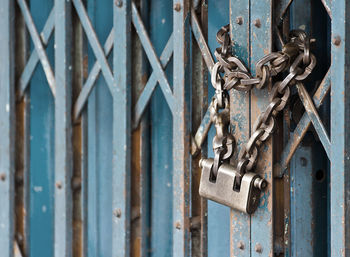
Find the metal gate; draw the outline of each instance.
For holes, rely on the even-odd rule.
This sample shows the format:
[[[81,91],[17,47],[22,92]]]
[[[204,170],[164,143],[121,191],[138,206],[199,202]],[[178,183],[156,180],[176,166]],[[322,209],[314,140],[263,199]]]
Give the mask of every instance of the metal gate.
[[[95,257],[124,256],[304,256],[350,256],[349,200],[350,146],[349,141],[349,51],[350,2],[345,0],[196,0],[163,1],[159,0],[0,0],[0,256],[44,257],[83,256]],[[214,65],[213,52],[218,45],[214,37],[219,28],[230,23],[234,52],[252,72],[257,61],[267,53],[281,49],[276,30],[288,31],[295,28],[305,30],[315,42],[313,50],[318,62],[314,73],[305,83],[308,92],[293,91],[292,99],[278,122],[278,132],[262,151],[256,171],[268,181],[269,186],[261,196],[259,208],[253,215],[246,215],[199,197],[198,192],[201,170],[198,164],[201,157],[212,156],[211,144],[206,143],[205,133],[209,130],[208,143],[215,133],[210,127],[208,104],[214,93],[208,78]],[[240,148],[249,138],[255,120],[268,103],[269,89],[247,93],[231,92],[230,114],[233,131]],[[237,159],[237,149],[233,159]]]

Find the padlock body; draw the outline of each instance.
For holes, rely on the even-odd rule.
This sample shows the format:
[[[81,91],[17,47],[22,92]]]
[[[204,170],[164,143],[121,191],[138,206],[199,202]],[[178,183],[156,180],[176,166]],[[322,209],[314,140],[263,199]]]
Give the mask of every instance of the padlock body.
[[[211,179],[211,170],[214,162],[212,158],[201,160],[202,172],[199,190],[199,194],[204,197],[242,212],[250,214],[254,212],[258,207],[261,189],[254,187],[254,180],[261,177],[254,173],[249,172],[244,174],[241,180],[239,192],[234,190],[234,184],[237,174],[233,166],[228,164],[224,164],[220,165],[217,175],[215,180]]]

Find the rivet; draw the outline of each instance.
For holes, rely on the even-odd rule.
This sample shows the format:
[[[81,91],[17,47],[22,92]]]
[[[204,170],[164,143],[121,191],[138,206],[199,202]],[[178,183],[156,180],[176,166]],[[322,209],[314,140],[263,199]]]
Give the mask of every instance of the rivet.
[[[332,42],[335,46],[339,46],[341,42],[341,39],[339,35],[337,36],[335,36],[332,41]]]
[[[122,213],[120,208],[118,208],[113,211],[115,212],[113,212],[116,217],[119,218],[121,217]]]
[[[262,253],[262,246],[258,243],[257,245],[256,243],[255,250],[257,253]]]
[[[121,7],[123,6],[123,1],[121,0],[116,0],[115,3],[116,6],[120,8]]]
[[[307,166],[307,159],[303,157],[301,157],[300,160],[301,166],[303,166],[303,167]]]
[[[5,181],[6,179],[6,175],[7,174],[4,173],[0,174],[0,177],[1,181]]]
[[[179,221],[177,221],[175,225],[176,229],[180,230],[181,229],[181,225]]]
[[[63,188],[62,187],[62,183],[63,182],[60,181],[56,182],[56,187],[59,189]]]
[[[237,18],[236,16],[236,22],[238,25],[242,25],[243,23],[243,17],[242,16],[238,16]]]
[[[256,19],[256,21],[255,19],[253,23],[254,25],[255,26],[258,28],[262,27],[261,26],[261,22],[260,19]]]
[[[174,6],[174,10],[178,12],[181,10],[181,4],[180,3],[176,3]]]
[[[242,250],[244,250],[244,246],[243,242],[240,241],[237,245],[237,249],[238,248]]]

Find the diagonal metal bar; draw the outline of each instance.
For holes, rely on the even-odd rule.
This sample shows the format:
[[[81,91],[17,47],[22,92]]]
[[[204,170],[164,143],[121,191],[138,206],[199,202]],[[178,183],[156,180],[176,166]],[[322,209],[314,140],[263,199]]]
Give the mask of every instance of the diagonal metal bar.
[[[46,53],[43,46],[40,38],[30,13],[27,3],[23,0],[17,0],[19,6],[23,15],[26,24],[34,44],[36,51],[41,62],[43,67],[44,72],[48,81],[49,86],[54,97],[55,97],[56,93],[55,82],[55,78],[51,67]]]
[[[82,2],[81,0],[73,0],[74,5],[81,22],[82,25],[86,33],[86,35],[93,51],[100,66],[105,79],[110,90],[110,92],[113,92],[114,84],[114,79],[110,68],[96,34]]]
[[[324,8],[325,8],[327,12],[330,17],[331,18],[332,18],[331,5],[331,0],[321,0],[322,4],[323,2]]]
[[[19,80],[19,94],[20,98],[22,98],[31,78],[34,71],[39,61],[39,56],[35,48],[33,50],[27,63],[23,71]],[[54,29],[54,7],[53,7],[46,22],[42,31],[40,35],[43,46],[46,47]]]
[[[168,81],[166,77],[165,73],[153,47],[147,32],[143,23],[136,7],[132,1],[132,21],[139,37],[146,54],[148,58],[159,83],[169,107],[172,112],[174,111],[174,97]]]
[[[307,113],[304,114],[295,129],[291,138],[283,150],[280,161],[275,167],[277,176],[281,177],[282,176],[298,146],[302,140],[306,133],[311,123],[310,119]],[[329,69],[313,97],[313,101],[316,108],[320,107],[325,97],[329,91],[331,86],[331,82],[330,69]]]
[[[192,7],[191,14],[191,27],[193,34],[200,49],[204,60],[207,66],[209,72],[210,74],[214,65],[214,61],[209,48],[205,39],[202,31],[197,17],[193,8]],[[191,154],[194,155],[200,150],[203,143],[206,137],[211,126],[210,111],[209,111],[212,105],[210,104],[203,118],[199,127],[196,132],[195,136],[190,140],[192,140],[191,145]]]
[[[327,132],[319,116],[311,98],[302,83],[297,83],[296,85],[298,92],[300,98],[311,121],[322,143],[327,154],[328,158],[330,158],[330,153],[331,145],[330,140],[327,134]]]
[[[157,84],[157,78],[154,71],[152,73],[143,90],[139,98],[138,99],[134,109],[133,127],[134,129],[137,127],[142,116],[144,111],[150,100],[154,90]],[[173,52],[173,38],[172,33],[160,57],[160,61],[163,69],[166,67],[172,56]]]
[[[193,8],[192,7],[191,14],[191,28],[201,52],[204,60],[207,66],[210,74],[214,65],[214,61],[208,46],[204,37],[197,17]]]
[[[93,88],[101,70],[101,67],[98,61],[96,61],[93,66],[89,75],[75,103],[74,108],[74,118],[76,121],[80,115]],[[114,43],[114,30],[113,28],[108,36],[104,46],[104,52],[107,57],[110,53]]]

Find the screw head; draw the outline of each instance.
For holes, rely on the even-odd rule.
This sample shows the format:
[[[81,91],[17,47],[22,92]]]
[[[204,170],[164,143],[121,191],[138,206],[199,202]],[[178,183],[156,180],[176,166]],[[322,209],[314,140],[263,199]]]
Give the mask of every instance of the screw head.
[[[339,46],[341,42],[341,39],[339,35],[337,36],[336,36],[332,39],[332,43],[336,46]]]
[[[262,253],[262,246],[258,243],[257,245],[256,243],[255,250],[257,253]]]
[[[120,218],[122,214],[121,209],[119,208],[115,209],[113,212],[114,216],[117,216],[115,217]]]
[[[121,0],[115,0],[115,5],[118,7],[122,7],[123,3],[123,1]]]
[[[242,16],[238,16],[237,18],[236,16],[236,24],[241,25],[243,24],[243,17]]]
[[[260,19],[256,19],[256,21],[255,19],[253,23],[255,27],[260,28],[261,27],[261,23]]]
[[[174,10],[178,12],[181,10],[181,4],[180,3],[176,3],[174,6]]]

